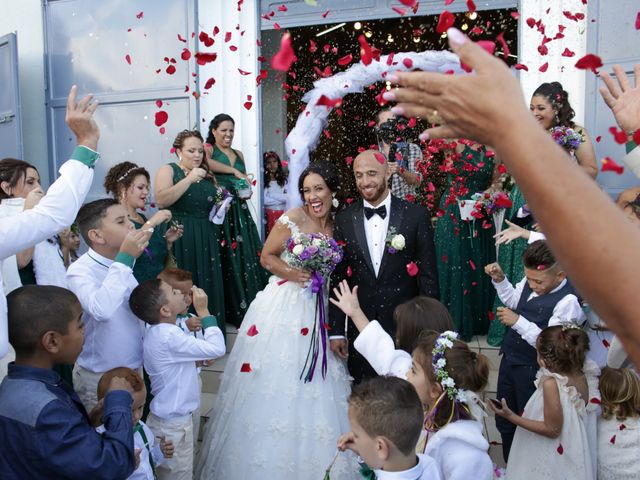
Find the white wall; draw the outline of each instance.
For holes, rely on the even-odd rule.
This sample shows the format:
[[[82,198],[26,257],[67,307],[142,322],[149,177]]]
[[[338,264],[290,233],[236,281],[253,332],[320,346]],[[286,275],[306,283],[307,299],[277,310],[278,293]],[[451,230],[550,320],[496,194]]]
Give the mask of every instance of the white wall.
[[[17,39],[19,70],[19,81],[21,93],[21,105],[24,160],[36,165],[45,184],[48,184],[49,175],[45,102],[44,51],[43,28],[43,9],[41,0],[0,0],[0,36],[17,31]]]

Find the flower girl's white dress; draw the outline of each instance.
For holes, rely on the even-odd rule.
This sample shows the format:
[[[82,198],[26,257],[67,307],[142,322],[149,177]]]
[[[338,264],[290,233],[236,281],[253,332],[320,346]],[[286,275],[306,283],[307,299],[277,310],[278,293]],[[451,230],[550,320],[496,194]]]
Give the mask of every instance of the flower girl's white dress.
[[[350,431],[347,414],[347,401],[351,387],[345,364],[334,356],[327,345],[328,367],[326,378],[322,377],[320,359],[312,381],[306,384],[300,378],[306,358],[315,319],[316,297],[296,283],[290,281],[279,284],[280,278],[272,276],[264,290],[257,295],[246,314],[227,364],[211,418],[207,424],[204,441],[196,464],[196,478],[212,480],[316,480],[321,480],[336,452],[337,440],[341,434]],[[358,465],[353,454],[348,452],[340,454],[331,471],[331,480],[358,478]],[[298,227],[286,215],[277,220],[288,226],[292,234],[298,233]],[[280,257],[287,263],[289,254],[286,249]]]
[[[597,455],[596,425],[600,401],[598,382],[599,369],[593,361],[587,360],[583,369],[589,388],[589,398],[587,402],[583,400],[575,387],[567,385],[567,377],[542,368],[538,372],[535,384],[537,388],[525,406],[523,417],[539,421],[544,420],[544,409],[542,381],[550,377],[556,380],[559,390],[563,416],[563,424],[560,437],[553,439],[531,432],[521,427],[517,427],[507,465],[507,479],[532,479],[595,480]]]

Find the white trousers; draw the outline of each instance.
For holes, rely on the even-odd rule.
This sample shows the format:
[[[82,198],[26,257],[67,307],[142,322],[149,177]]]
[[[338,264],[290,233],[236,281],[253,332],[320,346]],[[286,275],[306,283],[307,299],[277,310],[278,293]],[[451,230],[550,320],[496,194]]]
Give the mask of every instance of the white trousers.
[[[73,369],[73,386],[88,413],[90,412],[98,402],[97,395],[97,387],[100,379],[105,372],[94,373],[80,366],[76,363]]]
[[[193,475],[194,457],[193,424],[192,415],[181,417],[174,419],[163,419],[150,413],[147,419],[146,424],[153,432],[155,436],[159,437],[164,436],[166,440],[171,440],[174,446],[175,450],[174,456],[165,460],[164,462],[156,467],[156,472],[159,480],[193,480]]]

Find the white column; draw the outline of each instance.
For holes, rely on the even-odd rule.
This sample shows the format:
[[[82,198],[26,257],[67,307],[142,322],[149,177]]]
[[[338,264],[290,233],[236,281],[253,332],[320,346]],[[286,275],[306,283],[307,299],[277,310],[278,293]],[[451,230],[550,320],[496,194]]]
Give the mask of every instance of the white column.
[[[520,0],[520,35],[519,62],[527,66],[529,71],[520,70],[520,80],[527,103],[533,92],[541,83],[559,81],[568,92],[571,105],[576,113],[575,122],[584,126],[585,102],[585,81],[587,72],[575,68],[575,62],[587,53],[587,6],[576,0]],[[549,51],[547,55],[541,55],[537,47],[542,43],[543,35],[535,28],[530,28],[525,21],[529,18],[541,19],[546,28],[545,35],[552,38],[558,33],[558,25],[565,25],[564,38],[552,41],[546,44]],[[581,13],[585,15],[585,19],[576,22],[564,16],[562,11],[568,11],[574,14]],[[572,57],[565,57],[561,55],[566,47],[576,54]],[[548,62],[548,69],[544,73],[539,71],[539,67]]]
[[[256,82],[260,66],[257,59],[260,54],[257,41],[260,37],[259,0],[245,0],[238,11],[238,2],[227,0],[198,0],[198,19],[199,29],[212,37],[215,25],[221,30],[214,38],[215,42],[210,48],[198,41],[198,50],[202,52],[216,52],[218,57],[215,61],[199,67],[199,91],[201,95],[199,101],[200,112],[199,125],[205,138],[209,123],[214,116],[220,113],[227,113],[235,119],[235,137],[233,146],[243,152],[248,173],[253,173],[256,177],[257,182],[251,202],[251,209],[260,232],[262,221],[261,176],[262,156],[261,148],[260,97]],[[215,84],[207,90],[204,89],[207,80],[215,77]],[[253,104],[248,111],[244,105],[248,100]],[[231,41],[225,42],[227,32],[231,33]],[[251,73],[246,75],[241,74],[239,70]],[[231,51],[230,46],[237,47],[236,51]]]

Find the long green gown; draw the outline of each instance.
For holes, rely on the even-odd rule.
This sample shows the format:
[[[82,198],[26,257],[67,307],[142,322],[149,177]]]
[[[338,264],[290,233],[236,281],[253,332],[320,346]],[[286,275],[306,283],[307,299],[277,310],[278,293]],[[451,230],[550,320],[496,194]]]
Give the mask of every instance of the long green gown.
[[[136,261],[133,270],[134,276],[139,284],[149,279],[154,278],[164,269],[167,256],[169,252],[167,246],[166,240],[164,237],[167,231],[167,224],[164,223],[155,227],[150,239],[148,246]],[[142,224],[131,220],[137,230],[141,228],[147,220],[146,215],[140,214],[143,219]]]
[[[240,325],[248,307],[255,297],[266,285],[269,274],[260,264],[259,258],[262,246],[258,231],[251,214],[248,202],[237,197],[236,180],[233,175],[223,174],[215,174],[219,185],[229,190],[235,196],[223,224],[223,235],[225,242],[221,249],[222,257],[222,267],[225,286],[224,294],[227,319],[236,326]],[[231,166],[230,158],[215,146],[212,158],[226,165]],[[234,150],[237,158],[232,166],[241,172],[246,173],[245,165],[238,152]]]
[[[190,185],[186,192],[173,204],[169,208],[174,219],[184,226],[184,234],[174,243],[174,252],[178,267],[192,272],[194,284],[205,291],[208,296],[209,308],[210,313],[216,317],[223,332],[225,332],[225,306],[224,291],[226,286],[223,282],[220,246],[223,238],[221,227],[209,221],[209,214],[216,198],[217,188],[210,180],[204,180]],[[185,178],[185,174],[177,164],[171,163],[174,184]]]
[[[457,199],[466,199],[475,193],[485,191],[491,185],[494,160],[486,157],[484,148],[477,151],[466,145],[464,151],[454,162],[448,173],[448,188],[443,194],[439,207],[445,212],[436,222],[435,241],[441,297],[441,301],[449,310],[452,316],[457,330],[463,340],[468,341],[475,335],[486,335],[489,325],[489,313],[492,309],[495,293],[489,277],[484,272],[484,265],[495,261],[494,230],[492,219],[485,220],[462,221]]]
[[[524,276],[524,268],[522,262],[522,255],[527,246],[527,241],[524,239],[516,239],[510,243],[499,245],[498,262],[511,284],[515,286]],[[508,328],[500,323],[496,316],[491,323],[487,337],[487,343],[493,346],[500,346]],[[517,212],[520,207],[526,203],[522,194],[517,185],[514,185],[509,195],[512,201],[512,207],[506,211],[505,219],[511,219]],[[496,294],[495,301],[493,308],[494,314],[497,308],[504,305]]]

